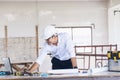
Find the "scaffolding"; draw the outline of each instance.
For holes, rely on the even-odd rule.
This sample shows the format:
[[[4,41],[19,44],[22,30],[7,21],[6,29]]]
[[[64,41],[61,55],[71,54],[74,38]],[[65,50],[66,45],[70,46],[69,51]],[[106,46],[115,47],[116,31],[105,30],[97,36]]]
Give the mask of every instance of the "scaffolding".
[[[3,57],[10,57],[12,64],[13,68],[17,70],[21,69],[20,68],[16,66],[19,65],[28,66],[28,64],[32,64],[38,56],[39,50],[39,48],[38,35],[39,37],[38,32],[38,26],[35,26],[35,30],[33,34],[35,34],[35,36],[25,37],[11,37],[7,36],[9,35],[8,33],[9,29],[8,31],[8,26],[4,26],[4,31],[5,37],[1,38],[0,39],[0,45],[1,43],[0,50],[0,54],[1,52],[0,56],[0,60],[1,64],[0,65],[3,65],[2,60]]]
[[[100,67],[107,66],[108,61],[107,56],[107,51],[110,51],[117,50],[117,44],[113,45],[97,45],[83,46],[75,46],[75,52],[77,56],[77,60],[78,66],[80,70],[87,70],[91,68],[95,68]]]

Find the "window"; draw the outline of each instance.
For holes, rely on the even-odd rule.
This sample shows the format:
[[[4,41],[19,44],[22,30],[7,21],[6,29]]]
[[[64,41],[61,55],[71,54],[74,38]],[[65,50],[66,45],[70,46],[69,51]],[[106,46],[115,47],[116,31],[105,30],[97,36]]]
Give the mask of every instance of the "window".
[[[79,26],[81,27],[56,27],[57,31],[58,29],[58,33],[61,32],[66,32],[71,35],[71,37],[77,47],[78,46],[91,45],[92,45],[92,26],[81,26],[83,27]]]

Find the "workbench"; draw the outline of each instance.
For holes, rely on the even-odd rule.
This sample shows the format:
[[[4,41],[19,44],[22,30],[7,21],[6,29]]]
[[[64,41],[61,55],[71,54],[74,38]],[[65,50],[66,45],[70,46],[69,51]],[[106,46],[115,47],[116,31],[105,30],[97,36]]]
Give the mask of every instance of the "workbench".
[[[12,76],[14,75],[6,76],[0,76],[0,80],[119,80],[120,78],[120,72],[99,72],[101,73],[96,73],[92,74],[84,73],[75,74],[71,74],[57,75],[48,75],[47,77],[35,76]]]

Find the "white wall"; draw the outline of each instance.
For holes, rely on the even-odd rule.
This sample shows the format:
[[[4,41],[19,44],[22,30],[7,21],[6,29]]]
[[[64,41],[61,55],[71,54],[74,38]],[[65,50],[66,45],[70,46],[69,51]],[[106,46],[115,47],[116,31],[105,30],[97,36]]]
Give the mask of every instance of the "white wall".
[[[35,25],[39,24],[39,32],[40,36],[43,34],[42,32],[45,26],[51,24],[55,24],[58,26],[69,26],[73,25],[73,26],[77,25],[81,25],[83,23],[93,23],[95,24],[95,28],[93,31],[93,44],[106,44],[108,43],[107,24],[107,3],[105,2],[89,2],[85,1],[81,2],[40,2],[36,4],[35,2],[24,2],[20,1],[22,2],[0,2],[0,26],[2,34],[3,37],[4,31],[3,33],[4,28],[3,28],[6,24],[8,27],[8,36],[31,36],[35,35],[34,32]],[[37,5],[39,6],[36,6]]]
[[[120,4],[118,5],[117,3],[116,7],[114,4],[114,6],[109,8],[108,15],[109,15],[108,19],[109,23],[109,29],[108,27],[109,33],[109,44],[116,44],[119,46],[117,47],[119,51],[120,49],[120,39],[119,35],[120,25],[120,12],[116,12],[114,13],[115,10],[120,10]]]
[[[108,36],[107,31],[107,7],[106,3],[102,2],[66,2],[62,3],[64,2],[58,2],[60,3],[56,2],[52,3],[48,2],[49,3],[43,3],[40,5],[44,10],[42,11],[46,12],[45,11],[47,12],[48,10],[49,14],[41,16],[40,21],[40,22],[44,21],[46,25],[47,22],[48,24],[53,23],[57,25],[58,26],[66,26],[75,25],[73,26],[77,25],[81,25],[81,23],[94,23],[95,25],[95,29],[93,31],[93,44],[107,44],[107,40]],[[46,18],[47,16],[47,20]]]
[[[42,41],[43,30],[45,26],[51,24],[55,24],[58,26],[78,26],[84,23],[84,24],[93,23],[95,24],[95,28],[93,30],[93,44],[108,44],[108,34],[107,11],[107,2],[101,1],[102,2],[97,1],[87,2],[89,1],[75,2],[65,2],[59,1],[61,2],[51,2],[43,1],[38,3],[34,2],[25,2],[19,1],[21,2],[0,2],[0,33],[1,31],[0,37],[4,37],[4,26],[7,25],[8,27],[8,37],[25,36],[34,36],[35,34],[35,25],[39,25],[40,46],[42,45],[43,39]],[[46,65],[45,66],[46,68]]]
[[[120,4],[120,0],[109,0],[109,7],[112,7]]]
[[[30,3],[24,2],[0,2],[0,23],[1,21],[0,26],[1,29],[2,27],[2,37],[4,33],[3,29],[4,30],[3,26],[4,27],[6,24],[8,27],[8,37],[24,36],[31,36],[35,35],[34,33],[35,29],[34,31],[34,26],[36,25],[36,21],[35,17],[36,19],[35,13],[36,15],[35,3],[33,2],[28,2]]]
[[[109,44],[117,44],[118,45],[118,50],[120,50],[120,37],[118,36],[119,34],[120,27],[119,26],[120,26],[119,22],[120,23],[119,20],[120,20],[120,13],[118,12],[118,14],[115,15],[119,15],[117,17],[114,15],[114,10],[120,10],[120,0],[110,0],[110,2],[109,2],[109,10],[108,10],[108,14],[109,16],[108,17],[109,28],[108,29],[109,30],[108,32],[109,32]],[[118,20],[117,23],[116,20]],[[119,20],[118,19],[119,19]]]

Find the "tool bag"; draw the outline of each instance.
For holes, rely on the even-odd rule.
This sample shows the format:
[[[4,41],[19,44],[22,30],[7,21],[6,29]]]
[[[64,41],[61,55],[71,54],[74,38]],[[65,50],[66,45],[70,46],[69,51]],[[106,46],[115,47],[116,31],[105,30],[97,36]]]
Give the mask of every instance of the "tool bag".
[[[108,62],[108,71],[120,71],[120,51],[109,51],[107,52]]]

